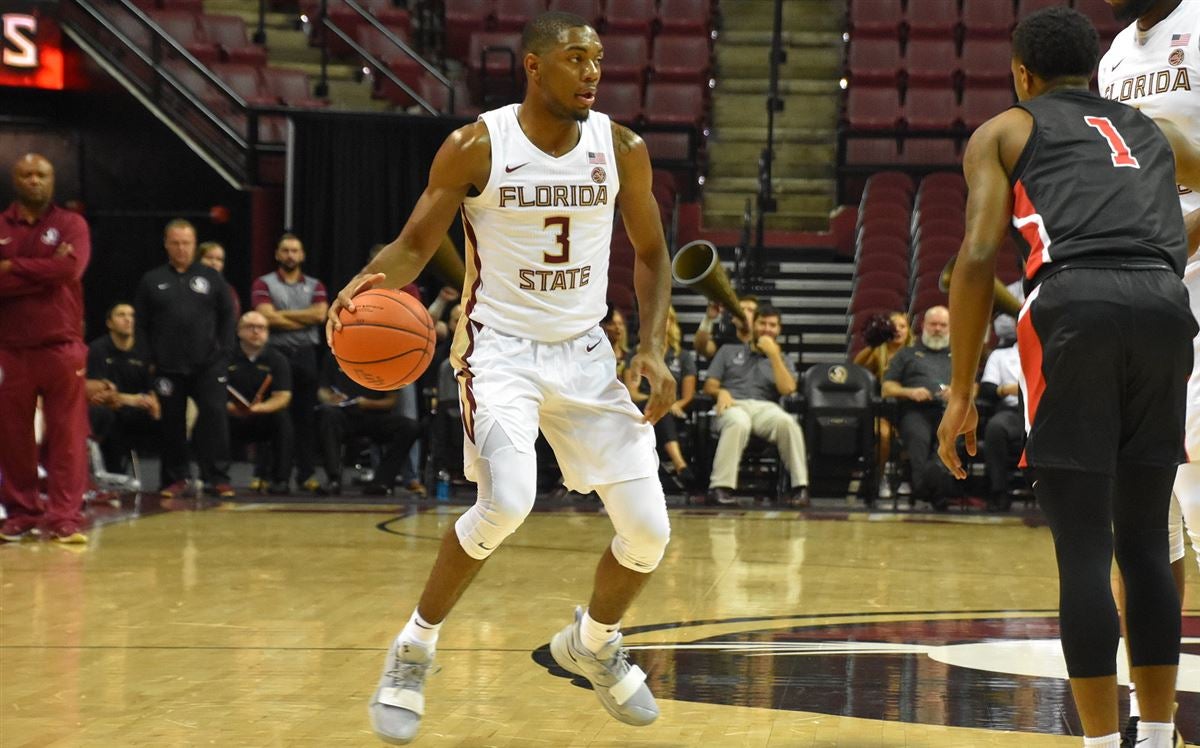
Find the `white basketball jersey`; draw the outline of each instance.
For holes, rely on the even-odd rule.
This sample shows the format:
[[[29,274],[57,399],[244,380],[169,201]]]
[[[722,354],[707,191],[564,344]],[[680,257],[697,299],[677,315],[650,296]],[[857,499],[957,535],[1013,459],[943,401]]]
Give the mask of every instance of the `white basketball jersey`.
[[[1200,147],[1200,0],[1183,0],[1172,13],[1145,32],[1140,31],[1135,22],[1120,32],[1101,61],[1098,72],[1099,90],[1103,96],[1137,108],[1150,117],[1171,121],[1187,137]],[[1180,187],[1181,208],[1186,213],[1200,208],[1200,194]]]
[[[467,257],[462,330],[467,319],[515,337],[550,343],[575,338],[593,328],[605,315],[611,236],[619,184],[609,116],[594,112],[581,124],[579,144],[565,154],[554,158],[530,142],[517,120],[518,104],[480,114],[491,139],[491,168],[488,182],[480,194],[464,200],[462,209]]]

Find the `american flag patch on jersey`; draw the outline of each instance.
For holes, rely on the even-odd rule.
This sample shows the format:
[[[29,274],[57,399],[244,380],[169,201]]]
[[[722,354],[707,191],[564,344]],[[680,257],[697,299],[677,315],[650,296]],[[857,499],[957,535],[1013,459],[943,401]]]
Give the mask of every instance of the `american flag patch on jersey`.
[[[1174,47],[1177,46],[1186,46],[1190,43],[1191,33],[1186,33],[1182,34],[1171,34],[1170,46]]]
[[[604,153],[587,152],[588,164],[593,165],[606,165],[606,157]]]

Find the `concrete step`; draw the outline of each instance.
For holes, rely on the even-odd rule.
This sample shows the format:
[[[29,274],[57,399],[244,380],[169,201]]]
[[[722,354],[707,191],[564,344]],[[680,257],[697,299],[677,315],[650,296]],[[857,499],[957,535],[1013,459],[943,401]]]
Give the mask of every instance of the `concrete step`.
[[[786,144],[776,142],[774,150],[773,173],[809,179],[831,179],[835,176],[836,160],[836,147],[833,143],[811,144]],[[765,144],[765,130],[762,141],[755,143],[729,142],[710,140],[708,148],[708,180],[730,177],[756,177],[758,173],[758,161]]]
[[[814,211],[807,213],[780,213],[768,214],[764,222],[765,228],[769,231],[786,231],[827,232],[829,228],[828,211]],[[704,226],[714,229],[741,229],[743,225],[741,210],[731,211],[718,207],[714,208],[707,205],[704,208]]]
[[[788,176],[786,177],[773,177],[772,182],[772,189],[778,200],[790,197],[832,199],[832,179],[805,179]],[[742,194],[757,193],[759,185],[757,177],[748,178],[744,177],[720,178],[710,178],[706,180],[705,188],[706,192],[724,192]]]
[[[836,127],[840,101],[838,97],[823,95],[792,95],[785,98],[783,111],[775,112],[775,127],[780,128],[809,128],[831,130]],[[761,95],[723,94],[713,97],[712,120],[714,128],[733,127],[766,127],[768,114],[764,99]]]
[[[801,94],[808,95],[841,96],[841,89],[836,79],[807,79],[791,80],[780,78],[779,89],[781,95]],[[769,87],[769,81],[767,77],[731,78],[721,77],[718,81],[713,95],[732,94],[753,94],[765,97]]]
[[[834,142],[837,130],[833,127],[802,127],[786,126],[777,121],[774,130],[774,136],[776,144],[799,144],[803,143],[814,144],[829,144]],[[714,137],[723,142],[741,142],[763,144],[766,140],[766,129],[765,122],[761,125],[726,125],[714,130]]]
[[[836,43],[815,47],[790,48],[786,60],[780,67],[780,79],[812,78],[824,79],[841,77],[844,55],[844,48],[840,38]],[[731,45],[718,41],[715,51],[717,78],[769,78],[769,45]]]
[[[782,28],[792,32],[841,31],[846,7],[845,0],[786,0],[783,4]],[[772,30],[774,23],[774,0],[736,0],[723,5],[723,28],[728,31],[736,32]]]

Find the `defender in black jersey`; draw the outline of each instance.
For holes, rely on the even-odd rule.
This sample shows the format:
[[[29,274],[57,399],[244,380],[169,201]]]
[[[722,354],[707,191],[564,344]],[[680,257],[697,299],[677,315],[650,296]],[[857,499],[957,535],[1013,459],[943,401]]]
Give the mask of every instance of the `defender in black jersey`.
[[[1185,232],[1176,197],[1173,157],[1167,140],[1148,117],[1087,91],[1098,56],[1097,34],[1082,14],[1055,6],[1025,18],[1014,32],[1012,70],[1020,104],[985,123],[971,138],[963,162],[969,189],[966,233],[951,285],[953,372],[947,409],[939,430],[939,455],[958,477],[966,477],[954,443],[965,434],[968,452],[974,455],[977,415],[970,395],[992,306],[995,253],[1011,223],[1025,248],[1027,298],[1017,322],[1028,438],[1026,459],[1033,472],[1035,492],[1052,528],[1059,567],[1061,640],[1076,703],[1089,745],[1119,746],[1116,665],[1119,625],[1108,577],[1114,550],[1128,587],[1128,640],[1144,721],[1171,724],[1179,653],[1180,603],[1168,565],[1166,532],[1169,495],[1182,450],[1185,383],[1192,364],[1191,338],[1197,332],[1181,277],[1186,255]]]

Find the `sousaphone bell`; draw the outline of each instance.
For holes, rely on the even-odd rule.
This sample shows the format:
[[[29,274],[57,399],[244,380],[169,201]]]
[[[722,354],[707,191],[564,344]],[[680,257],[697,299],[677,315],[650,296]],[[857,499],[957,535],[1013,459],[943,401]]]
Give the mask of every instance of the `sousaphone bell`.
[[[721,305],[735,315],[740,312],[739,300],[720,261],[716,246],[709,241],[700,239],[686,244],[678,250],[671,264],[672,279],[680,285],[695,290],[713,302]]]

